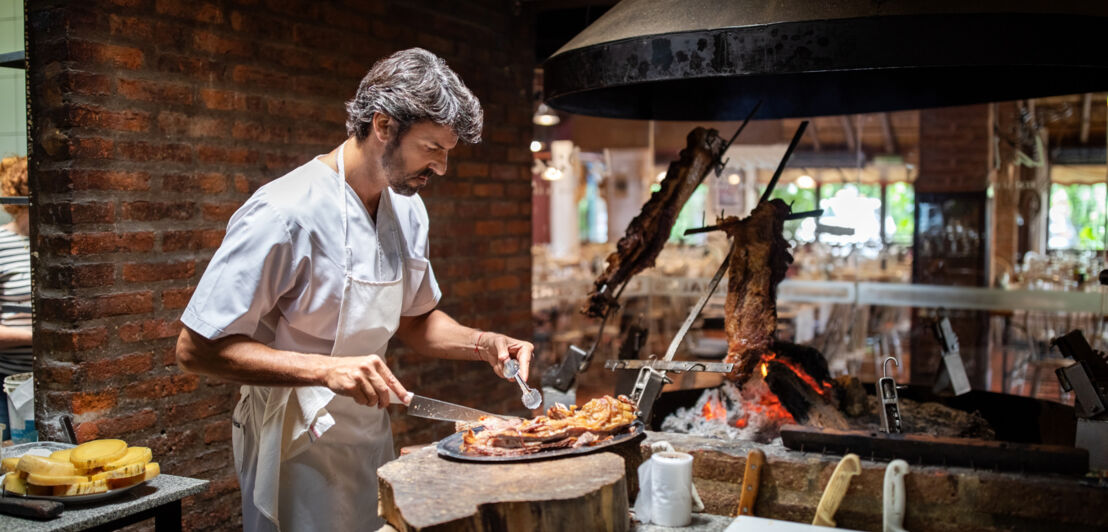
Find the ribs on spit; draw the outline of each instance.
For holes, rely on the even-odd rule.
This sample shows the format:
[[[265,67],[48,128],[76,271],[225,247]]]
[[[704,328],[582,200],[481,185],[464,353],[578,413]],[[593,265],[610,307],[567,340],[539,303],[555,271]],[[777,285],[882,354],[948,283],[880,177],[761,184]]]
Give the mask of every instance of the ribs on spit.
[[[679,159],[670,164],[660,189],[654,193],[638,215],[631,221],[625,234],[618,242],[616,251],[608,256],[606,270],[597,278],[585,304],[581,312],[591,317],[603,317],[611,307],[619,306],[612,294],[634,275],[652,266],[668,239],[679,212],[710,170],[717,166],[723,152],[727,146],[727,140],[720,138],[716,129],[697,128],[688,134],[686,148],[681,151]]]

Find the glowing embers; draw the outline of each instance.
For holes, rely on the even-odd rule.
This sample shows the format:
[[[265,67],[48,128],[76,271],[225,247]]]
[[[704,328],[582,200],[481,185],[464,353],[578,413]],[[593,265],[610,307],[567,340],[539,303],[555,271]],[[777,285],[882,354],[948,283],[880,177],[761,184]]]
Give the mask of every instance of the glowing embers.
[[[687,433],[694,435],[730,439],[743,439],[767,442],[777,437],[781,426],[795,421],[760,377],[749,380],[742,390],[730,382],[725,382],[721,387],[706,390],[693,407],[679,409],[664,420],[660,429],[666,431]]]

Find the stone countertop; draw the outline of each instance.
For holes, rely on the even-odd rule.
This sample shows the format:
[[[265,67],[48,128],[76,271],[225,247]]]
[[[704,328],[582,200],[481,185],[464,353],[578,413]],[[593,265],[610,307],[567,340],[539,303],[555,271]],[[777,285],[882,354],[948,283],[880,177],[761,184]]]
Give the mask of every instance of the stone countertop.
[[[633,532],[672,532],[676,531],[687,532],[723,532],[731,522],[736,519],[733,517],[693,512],[690,524],[685,527],[666,527],[657,525],[632,522],[632,526],[630,530]]]
[[[0,514],[0,530],[41,531],[61,532],[66,531],[77,531],[104,524],[116,519],[141,512],[204,491],[210,482],[205,480],[163,474],[116,497],[97,502],[85,504],[67,504],[60,516],[54,519],[42,521]]]

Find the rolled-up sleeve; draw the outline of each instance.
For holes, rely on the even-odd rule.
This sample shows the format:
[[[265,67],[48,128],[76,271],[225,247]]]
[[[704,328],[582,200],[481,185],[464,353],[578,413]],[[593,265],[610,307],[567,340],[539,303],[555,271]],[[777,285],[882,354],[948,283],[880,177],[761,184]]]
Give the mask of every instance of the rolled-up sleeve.
[[[289,227],[285,220],[275,209],[264,202],[252,199],[232,216],[224,239],[205,271],[182,317],[182,321],[188,328],[211,340],[240,333],[264,342],[271,332],[273,324],[266,321],[275,308],[279,299],[296,285],[296,261]]]

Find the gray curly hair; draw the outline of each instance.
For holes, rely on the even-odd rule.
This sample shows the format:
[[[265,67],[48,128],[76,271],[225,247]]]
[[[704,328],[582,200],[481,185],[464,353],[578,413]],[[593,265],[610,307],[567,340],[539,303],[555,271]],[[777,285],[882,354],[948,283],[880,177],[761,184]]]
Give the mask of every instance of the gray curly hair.
[[[348,135],[354,136],[360,141],[368,137],[374,114],[380,112],[399,122],[398,138],[414,123],[425,120],[450,127],[461,140],[474,144],[480,142],[483,123],[483,111],[479,101],[442,59],[428,51],[418,47],[399,51],[375,63],[361,82],[354,99],[346,102],[347,117],[346,126]]]

